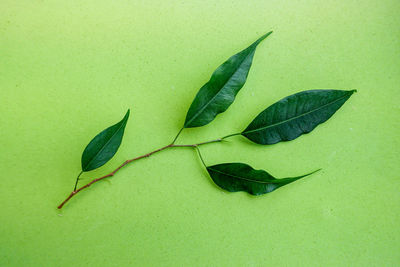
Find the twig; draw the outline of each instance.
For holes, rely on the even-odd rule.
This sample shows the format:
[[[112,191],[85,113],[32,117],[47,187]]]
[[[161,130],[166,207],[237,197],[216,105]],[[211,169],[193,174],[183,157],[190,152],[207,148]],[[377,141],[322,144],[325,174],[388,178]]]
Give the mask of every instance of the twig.
[[[168,145],[138,157],[131,159],[127,160],[118,167],[115,170],[108,174],[99,178],[97,178],[93,180],[87,184],[83,186],[78,189],[75,188],[70,194],[58,207],[58,209],[61,209],[71,198],[84,189],[87,188],[93,184],[106,178],[114,176],[116,172],[117,172],[122,168],[128,164],[134,161],[144,158],[149,157],[154,154],[158,152],[162,151],[168,148],[187,147],[192,147],[197,148],[197,146],[224,141],[221,139],[217,139],[205,142],[194,144],[186,145],[182,145],[174,144],[175,140],[176,142],[176,137],[174,141],[174,142]],[[80,174],[78,177],[79,178]]]

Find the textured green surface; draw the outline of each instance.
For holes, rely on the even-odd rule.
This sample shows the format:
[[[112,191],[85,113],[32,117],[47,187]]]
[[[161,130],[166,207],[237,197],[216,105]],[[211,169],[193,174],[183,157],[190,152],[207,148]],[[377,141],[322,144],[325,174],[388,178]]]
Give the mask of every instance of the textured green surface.
[[[400,4],[398,0],[334,1],[147,1],[4,1],[0,1],[0,174],[0,266],[367,266],[395,266],[400,264],[400,166],[399,161],[400,101]],[[208,145],[201,150],[208,165],[224,162],[245,162],[257,169],[265,169],[279,177],[305,173],[312,169],[323,168],[320,172],[262,197],[253,197],[244,192],[231,194],[220,189],[209,179],[192,149],[167,150],[122,170],[108,182],[101,182],[71,200],[61,213],[55,208],[69,193],[80,170],[80,155],[86,144],[101,130],[112,124],[130,107],[132,116],[127,125],[123,143],[115,157],[99,170],[82,176],[86,180],[111,171],[125,159],[145,153],[170,142],[184,121],[186,112],[197,91],[209,78],[213,70],[229,57],[269,30],[275,31],[258,49],[246,84],[229,110],[205,127],[185,130],[179,142],[186,143],[206,140],[241,131],[259,112],[279,99],[302,90],[317,88],[358,89],[357,93],[328,121],[310,133],[295,140],[266,147],[253,144],[244,138],[234,136],[228,143]]]

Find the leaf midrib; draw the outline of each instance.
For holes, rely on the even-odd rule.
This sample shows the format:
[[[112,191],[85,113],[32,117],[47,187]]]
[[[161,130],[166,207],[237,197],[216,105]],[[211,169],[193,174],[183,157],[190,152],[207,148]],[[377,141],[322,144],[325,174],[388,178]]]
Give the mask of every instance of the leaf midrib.
[[[114,137],[121,128],[124,123],[125,119],[124,119],[121,124],[118,128],[109,139],[105,144],[92,158],[85,167],[84,169],[86,169],[89,165],[90,167],[91,162],[100,154],[109,143]]]
[[[210,167],[207,168],[218,173],[229,176],[239,179],[248,181],[258,183],[264,184],[268,184],[269,183],[274,184],[274,181],[260,181],[246,178],[230,174],[222,172],[223,171],[216,170]],[[277,179],[273,178],[276,180],[279,180]]]
[[[191,120],[189,120],[187,124],[184,125],[188,125],[202,113],[207,107],[219,94],[224,89],[226,85],[238,71],[241,67],[243,63],[248,57],[251,53],[249,53],[242,61],[239,66],[235,71],[227,80],[221,88],[206,104],[193,116]],[[210,83],[212,76],[209,81],[206,83],[208,84]],[[224,61],[223,65],[225,63]]]
[[[247,131],[242,132],[242,134],[246,134],[254,132],[263,130],[274,127],[280,125],[307,115],[314,112],[326,107],[339,101],[348,96],[349,94],[346,95],[341,97],[331,102],[319,107],[315,109],[299,115],[294,117],[274,124],[259,128],[253,130]]]

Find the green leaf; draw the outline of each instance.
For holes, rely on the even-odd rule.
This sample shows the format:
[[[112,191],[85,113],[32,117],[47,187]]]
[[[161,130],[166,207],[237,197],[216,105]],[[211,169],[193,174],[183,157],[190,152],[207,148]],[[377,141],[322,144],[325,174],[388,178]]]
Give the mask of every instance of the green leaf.
[[[299,179],[319,171],[319,170],[301,176],[281,179],[277,179],[265,171],[263,170],[256,170],[247,164],[239,163],[225,163],[207,167],[207,170],[214,182],[220,187],[230,192],[244,191],[254,195],[260,195],[268,193],[275,190],[280,187],[295,181]]]
[[[114,156],[118,149],[121,143],[124,132],[125,127],[129,116],[130,110],[127,110],[126,114],[122,120],[116,124],[104,130],[94,137],[86,147],[82,155],[81,162],[82,167],[82,171],[86,172],[97,168],[103,165],[107,162]]]
[[[256,48],[259,43],[272,33],[272,31],[261,37],[246,49],[231,57],[224,63],[216,69],[207,83],[201,87],[190,107],[187,114],[184,126],[184,128],[187,128],[203,126],[209,123],[219,114],[227,110],[234,100],[236,95],[243,86],[246,81],[248,73],[250,69]]]
[[[293,95],[284,98],[261,112],[249,125],[241,134],[257,144],[274,144],[279,142],[292,140],[303,134],[311,132],[316,126],[326,121],[345,103],[356,90],[347,91],[339,90],[310,90],[297,93]]]

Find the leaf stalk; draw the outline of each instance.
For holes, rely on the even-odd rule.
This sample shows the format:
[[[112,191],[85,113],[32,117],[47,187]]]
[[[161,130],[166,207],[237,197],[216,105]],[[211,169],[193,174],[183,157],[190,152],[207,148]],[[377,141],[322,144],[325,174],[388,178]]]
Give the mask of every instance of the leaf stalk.
[[[198,154],[201,161],[205,168],[207,168],[207,165],[206,165],[204,160],[202,156],[199,148],[197,147],[199,146],[195,146],[195,148]]]
[[[223,137],[220,139],[224,139],[234,136],[241,135],[241,133],[233,133],[235,134],[231,134]]]
[[[171,144],[174,144],[183,130],[184,128],[183,126],[179,131],[175,138],[173,140]]]
[[[75,192],[78,184],[78,182],[80,177],[83,172],[82,170],[78,175],[76,179],[75,186],[74,185],[74,190]]]

